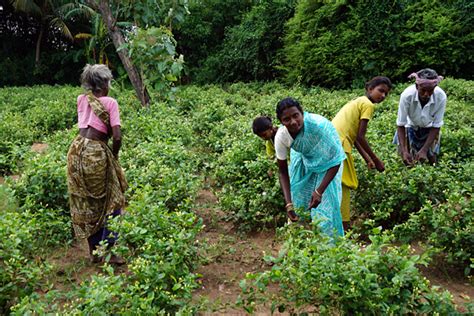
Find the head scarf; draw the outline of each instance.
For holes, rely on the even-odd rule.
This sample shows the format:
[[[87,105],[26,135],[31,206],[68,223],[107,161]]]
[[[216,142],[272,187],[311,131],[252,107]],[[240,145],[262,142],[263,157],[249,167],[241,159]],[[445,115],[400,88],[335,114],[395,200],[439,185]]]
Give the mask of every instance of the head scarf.
[[[419,86],[424,87],[422,88],[434,89],[443,78],[442,76],[437,76],[436,78],[432,79],[428,79],[420,78],[417,73],[413,73],[409,75],[408,78],[414,78],[416,79],[415,83]]]

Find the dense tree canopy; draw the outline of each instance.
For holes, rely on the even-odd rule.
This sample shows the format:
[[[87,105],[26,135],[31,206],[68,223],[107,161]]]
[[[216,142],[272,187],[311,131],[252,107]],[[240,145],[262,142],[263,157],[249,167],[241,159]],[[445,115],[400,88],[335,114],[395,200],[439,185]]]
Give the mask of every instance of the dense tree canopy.
[[[329,87],[346,87],[352,84],[358,85],[372,76],[383,74],[395,79],[403,79],[406,74],[424,67],[430,67],[445,75],[468,78],[473,75],[468,70],[473,60],[473,3],[468,1],[421,1],[403,0],[391,1],[387,0],[341,1],[330,2],[324,1],[300,0],[293,18],[288,22],[284,48],[286,79],[290,82],[298,81],[310,85],[321,85]]]
[[[261,80],[272,80],[277,78],[278,53],[283,46],[282,35],[284,30],[285,22],[293,15],[294,1],[280,0],[263,0],[253,6],[251,10],[243,16],[241,23],[228,28],[223,42],[218,51],[209,55],[204,62],[203,68],[195,75],[199,82],[227,82]]]
[[[40,17],[16,10],[10,3],[5,1],[1,4],[0,17],[0,86],[11,85],[26,85],[45,83],[68,83],[77,82],[78,72],[85,62],[79,45],[66,38],[61,30],[51,24],[46,25],[40,43],[38,41],[42,23]],[[74,23],[69,25],[69,30],[72,34],[88,27],[78,18]],[[38,43],[42,44],[41,48],[37,49]]]
[[[296,0],[292,1],[270,0],[221,1],[217,0],[170,0],[144,1],[111,1],[111,9],[117,20],[117,27],[126,33],[136,27],[143,28],[165,26],[176,40],[176,53],[184,55],[184,65],[187,75],[181,82],[211,82],[258,81],[277,80],[293,84],[316,85],[334,88],[339,87],[361,86],[363,82],[375,75],[387,75],[395,81],[404,81],[408,73],[423,67],[432,67],[443,75],[468,79],[472,79],[474,2],[465,0],[431,1],[395,0],[332,1]],[[40,3],[35,1],[7,1],[0,12],[1,72],[0,85],[16,85],[40,83],[73,83],[85,61],[105,62],[124,79],[125,70],[98,15],[85,18],[67,19],[67,8],[72,9],[73,1],[42,1],[50,4],[48,14],[34,14],[18,3]],[[43,40],[38,41],[45,25]]]

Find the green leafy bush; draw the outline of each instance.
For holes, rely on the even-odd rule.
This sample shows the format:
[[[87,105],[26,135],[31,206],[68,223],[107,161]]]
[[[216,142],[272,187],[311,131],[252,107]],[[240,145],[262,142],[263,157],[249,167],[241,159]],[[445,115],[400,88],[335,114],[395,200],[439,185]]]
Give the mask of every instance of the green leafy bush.
[[[376,221],[376,225],[383,225],[384,228],[390,228],[408,219],[409,214],[416,212],[422,208],[428,200],[435,204],[446,202],[447,196],[447,188],[465,188],[469,186],[471,173],[463,168],[452,168],[451,163],[441,160],[438,166],[435,168],[419,165],[413,168],[409,169],[401,165],[388,168],[384,174],[377,174],[365,172],[360,172],[359,175],[360,186],[355,193],[355,207],[360,214],[366,214]]]
[[[307,230],[292,224],[284,236],[286,240],[284,247],[277,258],[267,256],[267,260],[274,264],[270,271],[247,275],[246,280],[241,282],[243,294],[239,302],[249,312],[253,312],[255,304],[270,301],[272,310],[283,312],[296,313],[309,310],[322,315],[344,314],[357,315],[397,314],[413,313],[418,314],[457,314],[449,292],[440,292],[430,287],[429,283],[420,273],[416,267],[417,264],[427,264],[427,256],[411,256],[409,246],[395,247],[390,246],[390,238],[382,235],[373,235],[368,245],[359,244],[349,239],[342,239],[333,244],[317,232]],[[279,286],[278,292],[268,290],[273,283]]]
[[[133,58],[134,64],[138,66],[143,77],[144,83],[149,89],[153,89],[160,97],[166,100],[172,98],[175,90],[175,83],[179,78],[183,69],[184,60],[182,55],[177,56],[176,51],[176,42],[171,31],[163,27],[149,27],[145,29],[138,28],[130,43],[126,45],[129,50],[129,55]]]
[[[196,77],[198,82],[221,82],[252,81],[256,80],[265,81],[275,79],[278,75],[277,67],[279,58],[278,53],[283,46],[282,37],[285,23],[293,14],[295,1],[283,1],[267,0],[256,3],[249,12],[244,15],[240,24],[227,29],[225,34],[225,38],[219,50],[208,56]]]
[[[2,241],[0,245],[0,313],[7,313],[10,306],[16,303],[18,298],[31,294],[38,286],[42,285],[44,275],[50,272],[52,267],[44,259],[45,254],[52,248],[70,241],[70,223],[57,215],[58,211],[51,209],[37,209],[33,211],[26,206],[19,210],[12,192],[0,185],[0,196],[3,200],[0,210],[0,237]]]
[[[33,223],[28,217],[29,214],[25,214],[20,212],[5,211],[1,210],[0,215],[1,224],[0,235],[2,241],[0,248],[0,258],[2,259],[0,265],[0,310],[3,314],[8,310],[10,305],[15,303],[15,299],[31,293],[38,285],[44,273],[48,273],[49,267],[43,263],[39,257],[34,254],[39,248],[35,241],[35,227],[37,230],[37,224]]]
[[[286,58],[281,68],[286,72],[286,81],[291,82],[300,82],[307,85],[319,85],[333,88],[338,87],[362,86],[368,78],[381,74],[389,76],[393,80],[404,79],[407,74],[428,66],[435,69],[441,74],[471,79],[473,74],[467,71],[472,61],[472,34],[469,30],[472,24],[472,3],[461,1],[410,1],[406,0],[388,1],[360,1],[356,3],[348,1],[316,1],[306,0],[298,2],[294,17],[288,21],[283,54]]]
[[[277,176],[278,172],[274,161],[265,156],[261,155],[255,156],[258,150],[254,150],[250,153],[245,151],[236,144],[236,146],[219,157],[218,166],[216,170],[216,178],[222,186],[221,190],[217,192],[220,204],[228,213],[227,217],[235,223],[240,229],[246,231],[266,227],[275,227],[280,225],[286,220],[286,213],[283,208],[284,202]]]
[[[2,123],[0,126],[0,174],[8,174],[18,170],[21,166],[24,156],[34,142],[44,141],[48,134],[56,131],[71,128],[77,121],[77,107],[75,103],[76,98],[80,91],[78,88],[69,86],[60,87],[43,86],[25,87],[19,88],[15,87],[0,89],[0,119]]]
[[[399,240],[405,241],[409,241],[413,239],[427,236],[427,243],[432,246],[441,249],[446,255],[448,262],[454,263],[458,266],[466,266],[465,274],[470,275],[470,261],[474,256],[473,248],[474,242],[474,215],[472,211],[474,208],[474,203],[472,200],[472,192],[461,194],[461,192],[454,192],[449,194],[447,201],[436,206],[429,202],[417,213],[413,213],[407,221],[395,227],[394,232]]]
[[[29,153],[30,158],[24,170],[22,175],[18,181],[12,182],[12,186],[21,205],[25,204],[28,201],[32,202],[33,209],[40,208],[54,208],[62,211],[63,214],[70,214],[66,211],[69,209],[67,188],[66,169],[66,156],[67,152],[58,152],[51,151],[42,155]]]

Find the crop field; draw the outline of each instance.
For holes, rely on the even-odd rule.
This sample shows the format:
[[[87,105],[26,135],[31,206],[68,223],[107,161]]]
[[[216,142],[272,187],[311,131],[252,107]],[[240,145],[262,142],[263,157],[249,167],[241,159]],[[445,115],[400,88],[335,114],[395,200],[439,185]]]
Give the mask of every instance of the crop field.
[[[181,87],[172,102],[155,102],[143,109],[131,90],[112,89],[110,95],[118,100],[121,112],[123,143],[119,159],[129,183],[125,214],[112,220],[111,228],[119,234],[118,244],[111,250],[126,260],[126,266],[96,265],[89,263],[87,251],[72,235],[66,179],[66,153],[77,132],[76,99],[82,88],[70,86],[37,86],[0,89],[0,303],[0,314],[144,315],[218,313],[315,313],[325,315],[398,315],[402,314],[451,315],[474,312],[473,262],[474,238],[474,204],[472,200],[474,176],[473,122],[474,81],[446,78],[440,85],[448,95],[439,162],[435,167],[417,164],[412,168],[405,168],[392,143],[399,97],[406,85],[397,85],[385,101],[377,105],[374,118],[369,125],[367,137],[374,151],[386,165],[383,174],[368,170],[361,156],[354,154],[360,187],[353,194],[353,231],[337,243],[328,242],[312,225],[287,225],[276,163],[266,157],[263,142],[251,132],[253,117],[264,114],[275,116],[275,106],[280,99],[290,96],[299,100],[306,111],[320,114],[331,119],[346,102],[363,94],[363,90],[328,90],[320,88],[287,87],[276,83],[256,83]]]

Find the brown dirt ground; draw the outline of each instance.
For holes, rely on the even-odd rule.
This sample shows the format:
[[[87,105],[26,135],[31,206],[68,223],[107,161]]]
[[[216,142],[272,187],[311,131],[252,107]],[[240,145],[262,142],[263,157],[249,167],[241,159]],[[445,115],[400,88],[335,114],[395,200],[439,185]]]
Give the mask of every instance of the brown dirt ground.
[[[31,150],[38,153],[45,153],[49,147],[48,144],[44,143],[33,143],[32,147],[31,145]]]
[[[20,179],[20,176],[18,175],[9,175],[11,176],[7,176],[10,178],[11,178],[11,179],[16,181]],[[1,177],[0,175],[0,185],[4,184],[5,182],[5,177]]]
[[[199,194],[196,202],[198,206],[196,212],[203,220],[205,226],[198,239],[202,243],[208,245],[201,255],[205,261],[197,271],[201,276],[200,280],[201,288],[194,293],[194,301],[203,303],[207,308],[207,312],[202,312],[201,315],[247,315],[244,311],[234,305],[240,293],[239,282],[245,278],[246,273],[261,272],[272,267],[263,260],[264,255],[268,254],[277,256],[280,245],[275,239],[274,231],[265,231],[242,236],[237,233],[232,224],[224,220],[224,213],[215,207],[217,203],[217,199],[213,193],[207,190],[202,190]],[[266,315],[271,312],[264,305],[256,309],[258,314]]]
[[[453,299],[460,312],[468,312],[464,304],[472,303],[474,299],[474,287],[470,282],[468,278],[464,276],[462,272],[454,270],[451,268],[445,266],[445,264],[437,265],[435,261],[427,267],[419,267],[422,274],[430,281],[431,285],[440,287],[449,291],[453,295]]]
[[[244,279],[247,272],[259,272],[272,268],[262,259],[265,254],[270,254],[276,256],[281,245],[275,238],[275,231],[266,231],[245,236],[240,236],[230,223],[224,220],[224,213],[216,207],[218,202],[216,197],[210,190],[201,190],[198,195],[196,203],[197,207],[196,212],[203,220],[205,226],[199,237],[200,242],[207,245],[207,249],[200,255],[205,258],[205,262],[197,271],[201,276],[201,288],[194,293],[194,301],[203,303],[208,310],[201,315],[246,315],[245,311],[237,307],[235,303],[240,293],[239,281]],[[432,285],[438,286],[451,292],[460,312],[466,312],[465,305],[474,299],[474,288],[467,278],[460,271],[455,272],[438,262],[433,262],[429,267],[419,267],[423,275],[429,280]],[[256,315],[266,315],[270,314],[269,306],[259,306]],[[423,250],[414,246],[414,253],[419,253]]]
[[[66,291],[76,285],[78,285],[92,275],[100,273],[102,270],[99,264],[94,264],[90,261],[87,242],[85,240],[81,242],[75,242],[71,245],[65,248],[59,249],[50,256],[47,261],[54,266],[55,271],[50,281],[53,285],[53,289],[61,291]]]
[[[51,255],[46,258],[46,261],[53,266],[53,272],[45,277],[44,283],[46,287],[43,289],[38,289],[37,292],[43,294],[51,290],[56,290],[62,293],[66,293],[83,282],[91,278],[91,276],[103,273],[102,263],[92,263],[90,259],[87,241],[83,240],[84,241],[77,241],[66,247],[57,249],[51,253]],[[123,273],[127,273],[127,268],[124,264],[124,266],[115,267],[114,271],[116,274]],[[60,306],[67,301],[58,301]]]
[[[466,277],[462,271],[455,269],[440,258],[435,258],[427,267],[423,266],[418,266],[420,271],[430,282],[432,286],[437,286],[448,291],[453,295],[453,299],[458,308],[459,311],[463,312],[467,312],[465,305],[473,301],[474,299],[474,288],[473,283],[474,279],[470,280]],[[413,249],[413,254],[419,254],[423,252],[423,246],[418,243],[413,243],[409,246]]]

